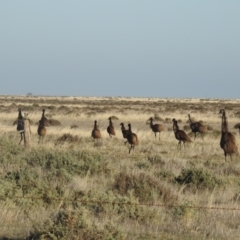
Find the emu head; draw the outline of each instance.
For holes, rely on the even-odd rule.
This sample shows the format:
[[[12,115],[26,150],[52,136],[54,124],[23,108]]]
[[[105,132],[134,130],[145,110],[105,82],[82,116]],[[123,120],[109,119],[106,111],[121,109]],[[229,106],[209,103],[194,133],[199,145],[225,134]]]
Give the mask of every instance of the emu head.
[[[18,113],[19,111],[18,115],[18,119],[23,119],[22,112],[21,113],[21,108],[18,108]]]
[[[224,109],[220,109],[219,114],[223,114],[221,115],[225,116],[225,110]]]
[[[173,128],[174,132],[179,129],[178,122],[175,118],[172,119],[173,123]]]

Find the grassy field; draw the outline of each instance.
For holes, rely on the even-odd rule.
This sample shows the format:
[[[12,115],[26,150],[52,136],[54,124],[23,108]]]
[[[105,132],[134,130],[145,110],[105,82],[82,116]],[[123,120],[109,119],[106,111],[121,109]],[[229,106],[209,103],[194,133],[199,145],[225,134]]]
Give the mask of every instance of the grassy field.
[[[220,109],[225,108],[228,119],[229,130],[235,134],[239,146],[239,132],[234,126],[240,122],[239,100],[205,99],[175,99],[107,97],[103,98],[83,97],[0,96],[0,180],[1,184],[0,193],[0,239],[92,239],[96,240],[115,239],[167,239],[171,240],[202,239],[239,239],[240,227],[240,159],[238,155],[225,161],[223,151],[220,147],[221,126]],[[178,119],[180,129],[184,129],[193,140],[193,135],[189,127],[188,118],[189,112],[195,120],[202,120],[209,130],[203,139],[199,137],[181,149],[177,149],[177,143],[172,128],[172,118]],[[31,124],[31,148],[26,148],[19,144],[20,136],[16,129],[16,122],[19,106],[24,113],[29,113],[28,117]],[[131,122],[133,132],[137,133],[140,143],[129,155],[129,145],[125,145],[120,126],[121,121],[126,125]],[[38,144],[37,125],[44,107],[46,116],[51,122],[51,126],[47,128],[47,134],[42,145]],[[161,140],[156,139],[147,121],[150,117],[154,117],[154,123],[164,124],[165,131],[161,133]],[[101,142],[95,145],[91,136],[94,120],[97,120],[102,136]],[[116,132],[116,137],[109,138],[106,129],[111,115]]]

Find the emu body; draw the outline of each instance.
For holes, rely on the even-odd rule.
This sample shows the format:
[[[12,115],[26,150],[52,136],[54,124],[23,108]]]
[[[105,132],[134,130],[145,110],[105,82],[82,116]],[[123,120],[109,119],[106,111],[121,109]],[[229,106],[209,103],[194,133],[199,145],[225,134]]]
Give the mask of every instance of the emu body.
[[[111,117],[109,117],[109,126],[107,127],[107,131],[109,135],[109,137],[115,136],[116,135],[114,127],[112,121]]]
[[[231,160],[232,160],[232,155],[238,153],[238,149],[236,141],[235,135],[228,131],[228,126],[227,117],[224,109],[221,109],[219,113],[220,114],[222,114],[221,134],[220,145],[221,148],[223,149],[225,158],[225,163],[227,159],[227,155],[229,155]]]
[[[46,127],[47,127],[51,124],[49,124],[49,120],[45,117],[45,109],[42,109],[42,116],[40,120],[42,125]]]
[[[38,143],[41,143],[39,142],[43,143],[43,141],[47,133],[47,129],[46,126],[47,128],[50,124],[49,125],[49,121],[45,116],[45,109],[42,109],[42,115],[40,120],[39,121],[37,132],[39,136],[39,140]]]
[[[174,118],[172,119],[173,123],[173,129],[175,136],[175,138],[179,141],[178,144],[178,148],[182,149],[181,148],[181,143],[183,142],[184,147],[186,142],[191,142],[191,140],[189,136],[185,133],[185,131],[179,129],[178,123],[176,119]]]
[[[203,134],[206,133],[207,133],[207,127],[203,125],[200,121],[196,122],[193,122],[190,116],[190,114],[188,114],[189,122],[190,127],[192,131],[194,134],[194,140],[196,139],[197,133],[201,133],[200,134],[203,138]]]
[[[21,108],[19,108],[18,111],[18,119],[17,126],[17,130],[20,134],[20,139],[19,146],[24,138],[24,119],[22,115]]]
[[[44,137],[45,137],[47,132],[46,128],[43,124],[41,120],[39,120],[39,123],[37,131],[39,136],[39,140],[38,143],[43,143]]]
[[[159,133],[159,141],[160,139],[160,134],[164,129],[164,128],[162,124],[153,124],[153,118],[152,117],[148,120],[150,120],[150,126],[155,135],[155,140],[156,138],[156,134]]]
[[[91,136],[94,138],[94,144],[96,139],[98,141],[100,138],[101,140],[101,132],[98,128],[96,119],[94,122],[94,125]]]
[[[127,139],[127,135],[130,133],[128,129],[125,128],[124,123],[120,123],[121,127],[121,131],[122,131],[123,138]],[[126,143],[125,144],[129,141],[128,140],[124,142]]]
[[[129,134],[125,137],[127,137],[127,141],[129,142],[130,146],[129,151],[129,155],[132,149],[134,150],[135,146],[139,145],[139,141],[137,136],[136,134],[132,132],[131,128],[131,124],[130,123],[128,124],[129,130],[128,128]]]

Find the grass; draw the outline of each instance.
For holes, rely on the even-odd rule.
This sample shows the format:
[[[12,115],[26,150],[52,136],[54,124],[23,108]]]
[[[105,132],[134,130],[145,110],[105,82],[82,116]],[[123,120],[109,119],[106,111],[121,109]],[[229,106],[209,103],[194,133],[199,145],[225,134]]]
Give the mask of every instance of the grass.
[[[239,156],[234,156],[233,160],[225,162],[223,152],[219,145],[220,137],[220,119],[217,112],[221,108],[226,108],[229,124],[229,130],[235,133],[239,145],[238,129],[233,127],[239,122],[237,117],[239,101],[235,100],[207,99],[166,99],[122,98],[42,97],[0,96],[1,101],[0,110],[0,184],[0,207],[1,211],[0,226],[0,239],[170,239],[239,239],[239,215],[240,208],[239,185],[240,167]],[[29,112],[29,117],[35,124],[41,117],[41,109],[45,108],[47,117],[56,123],[47,128],[47,134],[43,144],[38,144],[37,125],[32,124],[31,147],[27,148],[18,145],[20,135],[13,124],[18,114],[17,110],[20,105],[24,112]],[[210,129],[204,139],[198,138],[181,150],[177,150],[177,143],[172,130],[172,118],[181,119],[180,128],[188,125],[188,112],[195,120],[202,120]],[[128,154],[128,145],[124,144],[120,128],[120,122],[131,122],[133,131],[139,136],[140,143],[131,154]],[[161,133],[161,141],[155,139],[154,134],[146,122],[151,116],[164,125],[166,130]],[[100,144],[95,145],[91,136],[94,120],[97,120],[103,137]],[[109,116],[115,116],[113,122],[117,135],[110,139],[106,131]],[[190,129],[185,127],[185,131],[191,136]]]

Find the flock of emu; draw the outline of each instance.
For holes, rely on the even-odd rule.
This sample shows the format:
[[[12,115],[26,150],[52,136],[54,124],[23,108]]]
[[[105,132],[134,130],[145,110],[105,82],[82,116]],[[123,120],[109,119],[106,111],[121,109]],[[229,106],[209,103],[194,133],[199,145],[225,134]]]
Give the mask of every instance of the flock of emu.
[[[232,155],[238,153],[238,150],[235,135],[228,131],[228,126],[227,117],[224,109],[221,109],[219,113],[222,115],[221,132],[220,147],[224,150],[225,161],[228,154],[232,160]],[[128,129],[125,128],[124,123],[120,123],[123,137],[126,139],[125,145],[127,142],[130,144],[129,153],[140,143],[136,134],[132,132],[131,126],[130,122],[128,125]],[[173,130],[175,137],[178,141],[178,148],[181,148],[181,142],[185,146],[186,141],[187,143],[192,141],[185,131],[179,129],[178,122],[175,118],[172,119],[173,125]],[[45,109],[42,109],[42,115],[40,121],[39,119],[38,127],[37,131],[39,136],[39,143],[42,142],[47,132],[46,128],[50,125],[48,120],[45,116]],[[198,133],[203,136],[207,131],[207,127],[203,125],[201,121],[197,122],[193,122],[189,113],[188,115],[190,127],[194,135],[194,141]],[[18,110],[18,117],[17,130],[20,134],[21,138],[19,144],[21,143],[24,137],[24,118],[22,114],[20,107]],[[160,141],[160,133],[164,130],[164,126],[161,124],[153,124],[153,118],[149,118],[150,126],[156,137],[158,132]],[[95,119],[94,124],[91,136],[96,140],[101,139],[101,132],[97,125],[97,121]],[[107,127],[107,131],[110,137],[116,135],[113,123],[111,117],[109,117],[109,126]]]

